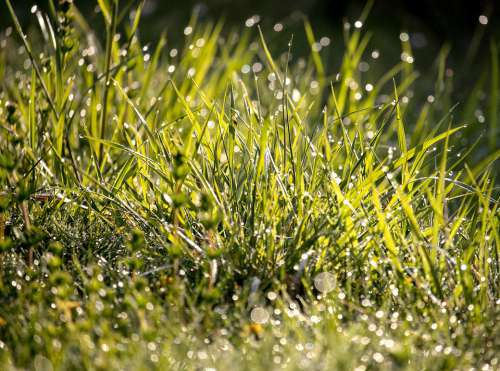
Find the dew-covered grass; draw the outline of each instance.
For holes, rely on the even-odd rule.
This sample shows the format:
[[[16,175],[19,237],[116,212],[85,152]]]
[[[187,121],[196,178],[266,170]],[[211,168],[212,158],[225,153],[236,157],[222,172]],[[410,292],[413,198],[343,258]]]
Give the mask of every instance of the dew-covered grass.
[[[500,233],[498,173],[498,49],[495,41],[490,42],[490,57],[462,100],[456,102],[454,82],[461,77],[447,65],[447,51],[438,54],[433,68],[417,73],[408,33],[400,33],[401,58],[378,74],[379,51],[370,45],[370,33],[365,26],[369,11],[344,26],[344,37],[316,36],[313,24],[304,19],[303,35],[311,46],[306,56],[295,55],[292,34],[289,43],[269,42],[273,34],[288,32],[282,23],[261,30],[258,16],[250,17],[239,30],[229,31],[220,23],[197,22],[196,14],[184,30],[184,47],[173,47],[164,35],[156,45],[143,45],[139,37],[142,2],[128,9],[117,1],[98,0],[107,35],[97,35],[70,1],[52,2],[48,15],[32,7],[34,28],[25,36],[8,1],[13,22],[2,30],[0,41],[0,359],[2,370],[103,369],[270,370],[468,369],[493,370],[499,368],[500,331],[499,258]],[[340,58],[337,64],[325,63],[323,54],[328,48]],[[485,14],[479,20],[480,27],[489,23]],[[433,82],[422,88],[419,79]]]

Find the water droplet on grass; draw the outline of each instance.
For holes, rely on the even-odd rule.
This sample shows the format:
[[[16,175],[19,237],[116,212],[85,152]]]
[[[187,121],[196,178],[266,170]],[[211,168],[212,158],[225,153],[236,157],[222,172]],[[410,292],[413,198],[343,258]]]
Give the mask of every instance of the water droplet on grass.
[[[276,300],[278,296],[275,292],[271,291],[269,293],[268,291],[267,298],[272,301]]]
[[[488,21],[488,17],[484,15],[480,15],[479,18],[479,23],[483,25],[487,25],[489,20]]]
[[[280,23],[276,23],[273,28],[274,31],[277,32],[281,32],[283,29],[283,25]]]
[[[315,276],[314,281],[314,285],[317,290],[324,294],[325,294],[332,291],[335,287],[335,276],[332,274],[328,272],[322,272]]]
[[[321,46],[325,47],[329,45],[330,43],[330,38],[325,36],[321,38],[319,42]]]
[[[252,321],[259,324],[264,324],[268,322],[270,316],[269,315],[268,311],[264,308],[260,307],[255,307],[251,312],[250,316]]]

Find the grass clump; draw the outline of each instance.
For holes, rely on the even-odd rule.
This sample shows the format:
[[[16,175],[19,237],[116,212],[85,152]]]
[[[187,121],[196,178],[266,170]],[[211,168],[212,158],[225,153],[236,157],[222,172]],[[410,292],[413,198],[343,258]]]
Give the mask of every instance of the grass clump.
[[[499,346],[499,211],[494,162],[498,157],[496,117],[498,81],[493,81],[486,138],[478,137],[478,123],[471,119],[485,83],[480,79],[463,108],[453,104],[452,74],[446,74],[446,53],[440,54],[433,98],[420,101],[410,44],[403,41],[404,60],[380,76],[361,68],[370,38],[360,27],[345,30],[342,58],[334,68],[324,63],[311,25],[305,20],[305,36],[312,47],[309,56],[293,56],[293,38],[287,47],[268,44],[265,30],[247,29],[239,35],[225,32],[221,23],[197,24],[195,16],[185,30],[185,49],[172,49],[163,35],[155,48],[141,45],[138,35],[142,3],[128,15],[115,1],[98,1],[106,30],[103,46],[72,2],[51,3],[48,15],[33,9],[40,29],[25,37],[8,0],[15,32],[4,39],[0,59],[0,177],[2,186],[0,198],[0,359],[5,369],[31,368],[42,369],[170,369],[230,368],[345,369],[401,368],[418,369],[497,368]],[[497,71],[497,45],[492,43],[492,70]]]

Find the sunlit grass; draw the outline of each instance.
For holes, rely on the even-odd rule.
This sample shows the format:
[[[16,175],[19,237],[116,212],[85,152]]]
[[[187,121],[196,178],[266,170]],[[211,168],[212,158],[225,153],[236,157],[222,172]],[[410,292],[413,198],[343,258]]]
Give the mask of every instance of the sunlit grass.
[[[265,35],[272,30],[257,28],[255,19],[237,34],[225,31],[222,23],[198,23],[195,15],[185,30],[185,48],[173,49],[164,35],[155,47],[142,45],[138,36],[142,3],[128,15],[115,1],[98,0],[107,31],[105,37],[94,35],[82,15],[68,2],[52,5],[49,15],[32,8],[39,28],[26,38],[7,0],[14,22],[0,52],[0,248],[0,359],[6,368],[91,368],[259,369],[410,368],[450,369],[476,367],[498,368],[499,238],[498,188],[494,180],[498,149],[498,48],[491,42],[491,82],[485,124],[475,120],[486,81],[480,78],[462,107],[453,102],[452,74],[446,72],[446,52],[438,55],[436,81],[427,100],[417,101],[414,83],[418,77],[408,37],[402,37],[402,60],[379,77],[365,67],[371,35],[363,28],[370,6],[345,32],[343,46],[315,37],[313,25],[304,19],[304,36],[312,47],[308,56],[295,56],[292,35],[288,45],[271,45]],[[343,56],[340,66],[326,65],[320,51],[330,46]]]

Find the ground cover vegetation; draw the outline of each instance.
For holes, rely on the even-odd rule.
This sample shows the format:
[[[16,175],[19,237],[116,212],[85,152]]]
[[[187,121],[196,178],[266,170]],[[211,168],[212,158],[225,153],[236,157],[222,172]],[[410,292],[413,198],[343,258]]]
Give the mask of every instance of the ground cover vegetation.
[[[48,13],[32,8],[35,26],[26,36],[9,1],[5,1],[13,19],[0,38],[0,360],[3,369],[312,369],[498,369],[499,359],[499,219],[497,177],[499,90],[497,42],[490,41],[490,57],[460,103],[453,98],[459,74],[448,66],[446,47],[423,78],[433,84],[422,93],[408,34],[401,33],[401,60],[375,74],[378,52],[370,46],[369,5],[357,20],[348,21],[335,41],[314,35],[314,25],[304,18],[304,35],[311,47],[306,56],[295,55],[292,34],[288,44],[270,42],[281,25],[268,29],[258,27],[259,17],[251,17],[239,31],[225,30],[223,22],[197,23],[196,12],[184,31],[185,47],[172,49],[166,33],[155,46],[142,45],[140,37],[142,3],[98,0],[107,35],[96,35],[71,1],[50,2]],[[340,57],[334,66],[323,61],[327,48]]]

